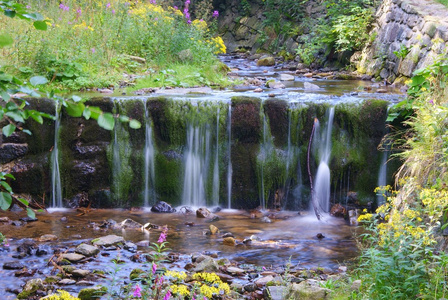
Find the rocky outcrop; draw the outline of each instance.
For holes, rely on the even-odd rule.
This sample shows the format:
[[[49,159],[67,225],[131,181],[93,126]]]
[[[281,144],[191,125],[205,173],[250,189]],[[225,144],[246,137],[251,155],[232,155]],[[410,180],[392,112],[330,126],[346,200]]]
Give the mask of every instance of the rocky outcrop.
[[[360,72],[375,76],[378,79],[394,82],[399,77],[411,77],[414,71],[429,65],[442,55],[446,56],[448,43],[448,8],[439,3],[413,0],[385,0],[377,10],[375,26],[370,35],[375,38],[372,44],[367,46],[361,53],[357,53],[352,59],[358,60],[357,65]]]

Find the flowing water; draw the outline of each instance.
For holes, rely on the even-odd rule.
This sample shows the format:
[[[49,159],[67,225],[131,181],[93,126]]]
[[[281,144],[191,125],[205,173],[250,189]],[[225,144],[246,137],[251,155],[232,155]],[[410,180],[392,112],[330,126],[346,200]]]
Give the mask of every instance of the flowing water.
[[[58,147],[59,139],[59,131],[60,127],[61,119],[60,111],[61,107],[60,105],[56,105],[55,118],[56,118],[55,123],[55,134],[54,145],[53,150],[51,156],[51,164],[52,186],[52,208],[63,208],[62,199],[62,187],[60,174],[59,161],[59,145]]]
[[[148,207],[156,202],[155,183],[155,151],[153,135],[153,130],[151,125],[151,121],[148,115],[148,111],[145,106],[145,114],[146,118],[145,129],[145,136],[144,159],[145,157],[144,166],[144,176],[145,180],[144,197],[144,207]]]

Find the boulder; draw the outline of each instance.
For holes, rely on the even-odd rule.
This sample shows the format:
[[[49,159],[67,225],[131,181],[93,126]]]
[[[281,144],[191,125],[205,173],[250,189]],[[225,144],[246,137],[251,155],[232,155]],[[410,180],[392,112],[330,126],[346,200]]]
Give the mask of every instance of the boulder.
[[[169,204],[163,201],[160,201],[156,203],[151,209],[152,212],[161,213],[173,213],[177,211]]]
[[[287,74],[280,74],[280,80],[283,81],[294,81],[295,77],[293,75]]]
[[[282,286],[267,286],[265,290],[264,291],[264,295],[265,299],[270,300],[281,300],[288,299],[284,296],[288,293],[288,287]]]
[[[42,242],[54,241],[58,239],[59,238],[55,235],[51,234],[46,234],[39,237],[39,241]]]
[[[329,299],[329,297],[331,290],[324,288],[320,287],[319,282],[315,280],[309,279],[304,281],[297,284],[293,283],[290,288],[290,290],[285,299],[299,299],[316,300],[320,300]]]
[[[123,229],[140,229],[143,225],[131,219],[126,219],[120,223],[120,227]]]
[[[274,277],[271,275],[263,277],[262,277],[258,279],[254,282],[258,287],[262,287],[266,285],[269,282],[274,281]]]
[[[216,226],[212,225],[210,225],[209,228],[211,234],[214,235],[219,232],[219,230]]]
[[[304,89],[307,90],[319,90],[320,88],[320,87],[314,84],[308,82],[304,82]]]
[[[17,295],[17,299],[27,299],[31,298],[34,299],[33,295],[39,290],[43,290],[44,289],[44,285],[42,279],[38,278],[36,279],[32,279],[26,282],[26,283],[22,291],[22,292]]]
[[[61,255],[62,259],[65,259],[71,262],[75,262],[75,263],[85,258],[85,256],[80,254],[74,253],[66,253]]]
[[[362,281],[360,280],[355,280],[354,282],[353,280],[352,286],[351,284],[350,290],[357,292],[359,292],[359,291],[361,287]]]
[[[203,207],[201,208],[199,208],[196,212],[196,216],[199,218],[210,218],[210,217],[212,214],[207,208]]]
[[[61,285],[72,285],[76,284],[76,281],[72,279],[66,278],[61,280],[56,284]]]
[[[223,240],[223,244],[225,245],[234,246],[236,245],[236,240],[232,237],[225,237]]]
[[[114,235],[110,235],[102,237],[92,240],[92,244],[96,246],[102,246],[104,247],[113,246],[121,243],[122,245],[125,241],[124,238],[120,236]]]
[[[98,254],[100,251],[97,247],[90,245],[82,243],[76,247],[75,252],[85,256],[88,257],[94,256]]]
[[[102,286],[97,286],[90,288],[86,288],[79,291],[78,298],[82,300],[96,300],[100,298],[101,298],[101,296],[107,293],[107,288]]]
[[[71,274],[76,278],[83,278],[87,276],[91,273],[89,270],[77,269],[76,269],[71,272]]]
[[[347,211],[340,203],[336,203],[338,204],[333,205],[330,210],[330,215],[337,217],[345,217],[346,213],[347,215]]]
[[[205,259],[200,262],[194,269],[194,272],[216,272],[219,270],[219,266],[218,265],[213,258],[209,257],[205,257]]]
[[[257,66],[274,66],[275,64],[275,58],[271,56],[262,56],[257,62]]]
[[[23,269],[24,267],[24,265],[18,262],[7,262],[3,264],[3,269],[8,270],[16,270]]]

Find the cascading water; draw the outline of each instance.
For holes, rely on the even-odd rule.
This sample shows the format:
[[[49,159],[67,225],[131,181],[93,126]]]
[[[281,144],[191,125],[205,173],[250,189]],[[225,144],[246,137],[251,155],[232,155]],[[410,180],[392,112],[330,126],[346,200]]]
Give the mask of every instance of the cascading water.
[[[219,169],[219,123],[220,109],[218,106],[217,110],[216,127],[216,132],[215,159],[213,173],[213,193],[212,198],[214,207],[215,206],[219,206],[219,190],[220,186]]]
[[[62,197],[62,188],[60,175],[59,160],[59,151],[58,147],[59,139],[59,131],[61,119],[60,114],[61,105],[56,104],[56,111],[55,116],[56,118],[55,122],[54,145],[53,150],[51,155],[52,177],[52,208],[63,208]]]
[[[147,107],[145,107],[146,126],[145,130],[145,134],[144,163],[144,176],[145,180],[144,193],[144,207],[150,206],[151,202],[155,202],[156,198],[155,187],[155,151],[153,135],[153,129],[152,129],[150,117],[149,118]]]
[[[187,143],[184,155],[184,179],[182,203],[184,205],[195,207],[205,206],[207,204],[205,190],[205,186],[207,182],[207,175],[208,163],[207,154],[210,153],[210,131],[207,126],[189,125],[187,131]]]
[[[121,173],[120,147],[119,142],[118,136],[119,126],[121,125],[116,124],[114,128],[114,138],[113,143],[112,168],[112,176],[115,199],[118,200],[121,194],[121,186],[119,178]]]
[[[384,151],[382,154],[381,164],[379,169],[377,186],[379,187],[386,186],[387,184],[387,167],[388,151]],[[384,204],[386,199],[385,199],[383,195],[377,195],[377,205],[379,206]]]
[[[334,107],[330,107],[328,114],[328,119],[326,128],[321,139],[320,150],[319,148],[320,156],[320,164],[319,164],[315,179],[314,191],[314,195],[319,205],[321,210],[325,212],[329,212],[330,208],[330,170],[328,165],[329,163],[331,152],[331,136],[333,123],[334,113]]]
[[[227,188],[228,202],[228,206],[229,210],[231,208],[232,190],[232,177],[233,173],[231,157],[231,110],[231,102],[229,102],[228,111],[228,121],[227,125],[228,139],[228,160],[227,181]]]

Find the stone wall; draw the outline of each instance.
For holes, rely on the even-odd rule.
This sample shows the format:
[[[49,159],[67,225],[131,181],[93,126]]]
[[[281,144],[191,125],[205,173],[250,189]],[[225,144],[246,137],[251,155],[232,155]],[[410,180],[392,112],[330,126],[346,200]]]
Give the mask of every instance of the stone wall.
[[[375,38],[371,45],[366,46],[361,55],[358,53],[354,56],[359,58],[358,69],[361,73],[366,73],[382,80],[386,80],[391,83],[401,77],[411,77],[414,71],[431,64],[438,58],[447,54],[448,30],[448,9],[441,4],[415,0],[385,0],[378,9],[376,15],[376,23],[370,35]],[[397,55],[393,52],[401,52],[402,55]]]

